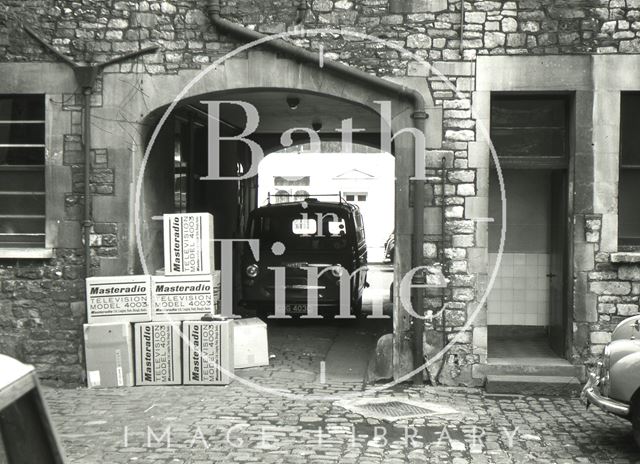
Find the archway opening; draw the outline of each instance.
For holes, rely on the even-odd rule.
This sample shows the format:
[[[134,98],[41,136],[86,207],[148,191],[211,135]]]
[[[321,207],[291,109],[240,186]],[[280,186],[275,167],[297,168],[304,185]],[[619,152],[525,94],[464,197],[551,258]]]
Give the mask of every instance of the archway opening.
[[[366,145],[354,145],[347,153],[339,142],[326,142],[321,144],[320,151],[306,143],[272,153],[261,162],[258,172],[258,206],[279,205],[312,200],[320,202],[345,202],[357,206],[362,216],[367,254],[366,287],[363,292],[362,303],[362,313],[357,321],[324,321],[312,324],[286,321],[272,324],[271,333],[280,351],[285,352],[299,340],[312,340],[316,343],[331,336],[332,342],[326,346],[326,374],[329,378],[358,379],[367,363],[378,339],[385,334],[393,332],[391,286],[393,281],[395,182],[395,161],[392,155]]]
[[[282,157],[297,156],[306,142],[301,165],[318,173],[318,166],[330,164],[335,169],[321,177],[319,190],[307,186],[275,185],[273,203],[296,203],[332,189],[332,202],[355,205],[365,218],[366,236],[374,268],[363,294],[363,318],[356,321],[340,320],[320,322],[298,319],[292,324],[267,319],[270,339],[270,352],[274,357],[267,369],[289,369],[305,364],[303,370],[314,376],[362,382],[366,376],[368,362],[373,354],[378,337],[393,330],[390,288],[393,277],[393,255],[384,263],[386,242],[394,228],[395,160],[390,153],[379,153],[381,137],[381,118],[374,110],[361,104],[323,94],[278,88],[263,88],[210,93],[182,100],[166,121],[153,147],[145,178],[144,208],[148,217],[174,212],[208,212],[214,215],[215,239],[247,239],[250,216],[265,200],[260,190],[257,162],[248,141],[257,144],[266,157],[259,165],[262,171]],[[234,251],[232,306],[234,313],[245,317],[265,315],[243,305],[245,297],[242,281],[246,278],[239,246]],[[149,221],[145,231],[150,243],[146,248],[150,272],[162,271],[162,234],[160,222]],[[210,179],[211,124],[216,124],[220,135],[219,175],[227,179]],[[353,128],[347,143],[343,143],[345,128],[343,121],[349,121],[347,128]],[[215,268],[221,270],[220,250],[217,246]],[[251,114],[254,110],[259,117],[251,129]],[[266,302],[264,309],[273,315],[273,303]],[[212,117],[211,105],[219,105],[219,113]],[[270,178],[294,176],[284,172]],[[316,158],[309,155],[312,144]],[[249,376],[265,374],[250,371]],[[160,109],[153,117],[162,114]]]

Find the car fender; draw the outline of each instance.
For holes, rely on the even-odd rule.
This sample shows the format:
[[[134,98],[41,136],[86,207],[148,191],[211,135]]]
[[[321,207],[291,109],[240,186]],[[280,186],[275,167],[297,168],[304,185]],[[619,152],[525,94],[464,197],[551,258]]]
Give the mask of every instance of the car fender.
[[[614,399],[629,403],[633,396],[640,386],[640,351],[636,350],[623,356],[611,365],[609,373],[610,391],[609,396]],[[635,342],[633,339],[628,342]]]
[[[619,323],[612,333],[611,337],[611,341],[626,339],[630,339],[634,337],[640,336],[640,333],[635,325],[640,319],[640,315],[636,315],[628,318]]]

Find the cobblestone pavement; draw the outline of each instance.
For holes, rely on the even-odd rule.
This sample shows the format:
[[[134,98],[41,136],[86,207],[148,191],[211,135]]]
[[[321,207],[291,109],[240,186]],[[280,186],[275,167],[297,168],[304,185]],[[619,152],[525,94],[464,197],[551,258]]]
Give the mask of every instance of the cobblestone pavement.
[[[392,423],[371,419],[349,412],[333,402],[294,400],[264,394],[237,383],[227,387],[157,387],[97,390],[45,390],[54,421],[71,463],[231,463],[242,462],[285,463],[400,463],[404,462],[483,463],[555,463],[617,463],[640,462],[640,455],[633,445],[629,423],[593,410],[586,411],[577,399],[506,396],[500,397],[485,395],[480,390],[408,387],[383,394],[451,405],[457,410],[457,414]],[[311,395],[319,392],[340,394],[360,389],[353,385],[325,385],[314,388],[299,383],[294,390]]]
[[[225,387],[178,386],[91,390],[83,389],[44,389],[52,414],[70,463],[282,463],[400,463],[405,462],[456,463],[617,463],[640,462],[640,452],[633,446],[630,423],[593,409],[587,411],[577,399],[489,395],[478,389],[403,386],[376,392],[364,392],[362,383],[320,383],[320,362],[327,353],[339,328],[330,324],[308,326],[284,324],[269,328],[273,357],[269,367],[238,370],[241,379]],[[345,410],[336,402],[318,397],[341,399],[347,394],[414,399],[453,407],[458,413],[391,423],[369,418]],[[277,390],[277,394],[255,389],[242,381]]]
[[[327,322],[314,324],[295,322],[270,324],[269,339],[272,358],[268,367],[237,370],[240,379],[225,387],[180,386],[90,390],[45,388],[45,395],[70,463],[192,463],[401,463],[406,462],[453,463],[623,463],[640,462],[640,452],[633,446],[630,423],[593,409],[588,410],[576,399],[488,395],[478,389],[402,386],[376,392],[365,391],[362,382],[346,383],[321,383],[320,366],[344,326]],[[455,414],[400,421],[393,423],[365,417],[344,409],[336,401],[350,394],[419,400],[455,408]],[[351,326],[351,330],[384,333],[387,323],[361,322]],[[246,382],[258,384],[262,389],[254,388]]]

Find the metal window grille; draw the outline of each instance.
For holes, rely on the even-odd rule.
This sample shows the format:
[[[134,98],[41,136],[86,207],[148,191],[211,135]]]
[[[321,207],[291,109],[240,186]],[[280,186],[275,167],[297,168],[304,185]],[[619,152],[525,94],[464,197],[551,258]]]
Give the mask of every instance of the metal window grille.
[[[43,247],[45,242],[45,179],[44,175],[45,159],[45,95],[23,94],[0,94],[0,247],[5,248]]]

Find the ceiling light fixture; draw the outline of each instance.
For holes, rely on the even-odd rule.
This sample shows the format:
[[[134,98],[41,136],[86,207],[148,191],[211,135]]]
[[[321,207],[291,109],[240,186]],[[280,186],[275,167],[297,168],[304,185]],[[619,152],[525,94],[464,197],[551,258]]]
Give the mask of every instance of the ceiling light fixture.
[[[298,108],[300,101],[301,100],[297,97],[290,96],[286,98],[286,101],[288,105],[291,110],[295,110]]]

